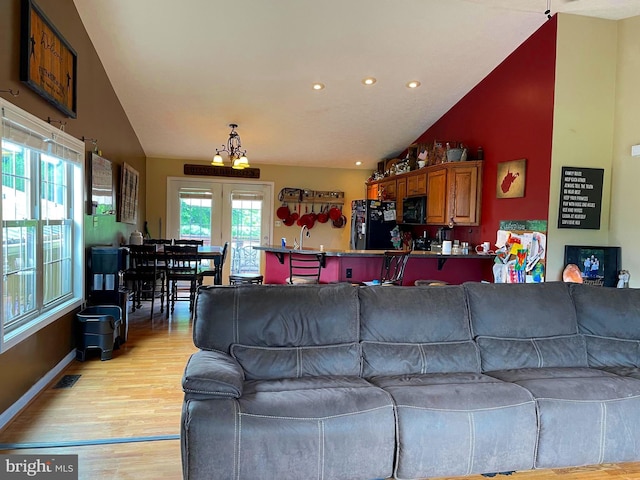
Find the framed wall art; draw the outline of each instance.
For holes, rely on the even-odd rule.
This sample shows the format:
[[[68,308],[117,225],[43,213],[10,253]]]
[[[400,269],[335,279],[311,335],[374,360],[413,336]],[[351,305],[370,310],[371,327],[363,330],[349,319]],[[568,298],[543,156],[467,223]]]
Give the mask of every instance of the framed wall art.
[[[112,162],[104,158],[93,152],[89,152],[87,156],[88,160],[89,181],[88,210],[88,215],[111,215],[115,214]]]
[[[36,92],[55,106],[69,117],[77,118],[77,107],[76,103],[77,95],[77,54],[33,0],[22,0],[21,15],[21,42],[20,65],[20,79]]]
[[[121,169],[120,196],[119,207],[118,211],[119,215],[118,221],[124,223],[135,224],[137,219],[138,196],[139,186],[139,172],[125,162]]]
[[[515,198],[524,197],[525,193],[526,175],[526,159],[521,159],[498,163],[497,166],[497,175],[496,198]]]

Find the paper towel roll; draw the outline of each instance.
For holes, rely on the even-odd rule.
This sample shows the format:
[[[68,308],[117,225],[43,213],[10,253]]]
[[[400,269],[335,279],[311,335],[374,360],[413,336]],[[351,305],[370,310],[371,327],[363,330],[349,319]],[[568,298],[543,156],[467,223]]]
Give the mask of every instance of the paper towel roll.
[[[451,254],[452,248],[452,241],[450,240],[444,240],[442,243],[442,254],[447,254],[447,255]]]

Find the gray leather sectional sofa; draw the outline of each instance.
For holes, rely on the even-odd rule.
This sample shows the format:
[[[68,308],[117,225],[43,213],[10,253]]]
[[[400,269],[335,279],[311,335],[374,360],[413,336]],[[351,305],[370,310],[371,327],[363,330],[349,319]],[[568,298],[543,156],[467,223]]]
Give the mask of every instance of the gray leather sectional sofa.
[[[424,478],[632,461],[640,461],[640,291],[558,283],[527,285],[469,283],[456,286],[424,287],[354,287],[348,284],[316,285],[253,285],[206,287],[199,291],[194,316],[194,343],[200,350],[189,359],[183,379],[184,397],[181,438],[184,478],[191,480],[228,479],[243,480]]]

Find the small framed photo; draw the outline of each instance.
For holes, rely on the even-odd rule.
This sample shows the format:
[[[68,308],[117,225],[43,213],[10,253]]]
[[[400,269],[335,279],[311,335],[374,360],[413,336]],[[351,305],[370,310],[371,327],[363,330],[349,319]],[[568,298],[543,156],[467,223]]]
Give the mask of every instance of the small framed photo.
[[[497,168],[496,198],[515,198],[524,197],[525,193],[526,175],[526,159],[521,159],[498,163]]]

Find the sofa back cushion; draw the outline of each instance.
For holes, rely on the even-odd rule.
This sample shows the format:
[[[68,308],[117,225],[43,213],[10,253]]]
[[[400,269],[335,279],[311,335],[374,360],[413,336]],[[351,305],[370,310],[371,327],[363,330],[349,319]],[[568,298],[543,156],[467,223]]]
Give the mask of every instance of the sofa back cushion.
[[[236,344],[232,345],[231,352],[243,369],[247,380],[260,379],[296,378],[308,376],[337,375],[360,376],[361,372],[361,345],[355,342],[349,344],[297,347],[259,347]]]
[[[588,366],[585,340],[578,332],[576,313],[569,291],[569,286],[561,282],[549,282],[540,284],[498,284],[468,283],[464,284],[470,311],[471,328],[479,347],[483,371],[538,367],[584,367]]]
[[[363,354],[363,375],[367,377],[381,375],[457,372],[478,372],[480,367],[479,358],[476,345],[472,342],[464,291],[461,286],[415,287],[374,286],[359,288],[361,320],[361,335]]]
[[[596,367],[640,367],[640,289],[622,289],[606,288],[587,285],[573,284],[570,289],[577,313],[579,331],[585,335],[586,339],[589,365]]]
[[[363,363],[363,377],[370,377],[384,375],[394,375],[440,373],[454,373],[479,372],[480,362],[478,350],[474,342],[470,341],[434,343],[399,343],[362,341]]]
[[[260,347],[300,347],[347,344],[359,341],[359,323],[357,289],[348,284],[329,284],[325,285],[250,285],[206,287],[199,290],[195,304],[193,333],[195,346],[204,350],[219,350],[229,353],[232,344]]]
[[[476,340],[479,347],[483,371],[493,371],[517,368],[568,367],[588,367],[585,339],[582,335],[568,335],[564,336],[524,339],[502,338],[479,336]]]

